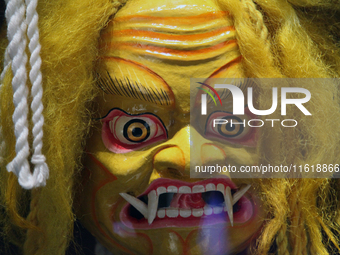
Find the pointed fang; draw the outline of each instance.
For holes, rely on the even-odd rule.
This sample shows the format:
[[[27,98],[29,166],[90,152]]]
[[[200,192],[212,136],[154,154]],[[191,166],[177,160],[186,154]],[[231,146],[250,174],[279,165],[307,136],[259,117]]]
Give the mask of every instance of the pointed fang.
[[[130,195],[126,193],[119,193],[122,197],[134,207],[147,219],[148,213],[148,209],[146,204],[137,198]]]
[[[149,226],[152,223],[155,218],[157,213],[158,201],[158,197],[155,190],[152,190],[148,195],[148,220]]]
[[[246,193],[251,186],[251,185],[248,184],[248,185],[243,188],[235,193],[233,196],[232,203],[233,201],[233,205]]]
[[[232,198],[231,191],[230,187],[226,187],[225,200],[225,205],[230,221],[232,227],[233,225],[233,211]]]

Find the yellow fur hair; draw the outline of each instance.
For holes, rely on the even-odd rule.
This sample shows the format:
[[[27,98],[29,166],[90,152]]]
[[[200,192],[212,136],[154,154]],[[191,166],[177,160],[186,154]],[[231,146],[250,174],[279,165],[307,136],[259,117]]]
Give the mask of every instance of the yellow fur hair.
[[[21,190],[14,175],[7,173],[5,166],[14,156],[14,137],[11,117],[13,112],[12,93],[10,84],[11,74],[7,74],[0,95],[1,118],[0,122],[5,134],[6,150],[0,153],[5,159],[1,166],[0,176],[1,202],[5,207],[1,217],[5,236],[23,250],[23,254],[64,254],[72,237],[74,217],[72,206],[78,176],[81,169],[81,161],[85,138],[91,125],[91,103],[97,91],[93,74],[95,60],[98,55],[97,46],[100,31],[123,3],[123,0],[40,0],[38,7],[42,50],[41,54],[44,90],[43,98],[45,123],[43,152],[46,156],[50,171],[50,176],[45,187],[28,191]],[[259,0],[255,3],[250,0],[220,0],[221,8],[230,11],[233,16],[244,67],[247,77],[289,77],[293,78],[310,77],[340,77],[340,55],[339,46],[336,42],[340,35],[339,21],[340,5],[334,0]],[[332,254],[331,249],[339,249],[340,219],[339,197],[340,191],[340,182],[336,179],[263,179],[256,182],[268,213],[261,235],[250,249],[251,254],[268,254],[271,247],[276,247],[274,253],[281,255],[294,254]],[[312,105],[313,109],[323,109],[319,119],[313,118],[313,125],[307,121],[302,124],[302,130],[315,146],[301,145],[300,133],[292,133],[288,140],[281,132],[270,135],[265,139],[275,140],[283,146],[275,151],[273,157],[282,160],[296,159],[300,162],[316,162],[340,163],[339,149],[340,143],[340,109],[338,100],[339,88],[336,84],[327,90],[319,87],[310,88],[312,94],[319,94],[319,105]],[[327,99],[331,93],[335,97],[331,105]],[[259,103],[266,104],[266,100],[260,96]],[[1,45],[3,49],[7,43],[3,40]],[[301,155],[300,150],[306,151],[306,155]]]

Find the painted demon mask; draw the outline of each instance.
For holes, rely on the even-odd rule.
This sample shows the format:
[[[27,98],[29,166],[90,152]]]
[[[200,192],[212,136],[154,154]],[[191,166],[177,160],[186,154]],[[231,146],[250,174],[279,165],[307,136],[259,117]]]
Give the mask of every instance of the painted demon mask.
[[[247,179],[232,180],[225,174],[206,179],[190,179],[190,131],[201,137],[202,143],[195,148],[203,165],[211,161],[224,163],[227,159],[235,164],[246,159],[250,165],[256,161],[254,145],[256,137],[250,129],[235,130],[225,127],[219,135],[228,144],[223,149],[210,141],[204,139],[204,135],[190,127],[190,77],[215,78],[223,77],[240,78],[245,77],[241,64],[241,58],[230,13],[223,11],[213,0],[189,1],[130,1],[119,11],[102,32],[99,46],[101,54],[97,64],[96,71],[101,95],[97,98],[99,117],[88,141],[85,165],[88,176],[85,181],[80,212],[84,225],[114,254],[214,254],[235,253],[244,250],[256,236],[262,225],[263,211],[255,189]],[[210,130],[210,135],[215,135],[214,130]]]

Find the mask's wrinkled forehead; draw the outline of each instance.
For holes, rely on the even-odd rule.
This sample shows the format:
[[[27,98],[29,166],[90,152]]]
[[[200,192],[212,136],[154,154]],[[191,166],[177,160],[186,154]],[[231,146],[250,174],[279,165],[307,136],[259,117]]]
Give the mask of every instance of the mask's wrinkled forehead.
[[[99,44],[100,56],[97,66],[97,72],[101,81],[100,87],[106,92],[117,95],[130,94],[133,98],[135,90],[142,91],[142,95],[134,97],[163,106],[175,106],[186,112],[190,109],[188,100],[183,100],[190,97],[190,78],[196,77],[207,78],[215,74],[225,75],[224,69],[230,70],[229,66],[225,68],[228,64],[232,66],[240,61],[240,55],[236,39],[236,34],[230,13],[222,9],[213,1],[202,0],[198,1],[187,1],[182,4],[168,0],[160,2],[146,1],[133,1],[133,5],[128,2],[108,24],[102,32]],[[235,71],[233,76],[241,76]],[[148,96],[153,95],[154,99]]]
[[[134,5],[135,12],[131,13],[129,6],[119,12],[114,19],[109,22],[108,26],[102,33],[100,47],[104,56],[117,56],[120,51],[126,51],[143,56],[169,62],[173,64],[184,65],[183,61],[188,64],[194,64],[191,62],[199,62],[208,60],[221,55],[234,45],[235,33],[228,12],[222,11],[216,6],[190,4],[190,3],[172,7],[173,3],[166,1],[165,5],[159,4],[160,7],[154,8],[148,4],[143,5],[139,8]]]

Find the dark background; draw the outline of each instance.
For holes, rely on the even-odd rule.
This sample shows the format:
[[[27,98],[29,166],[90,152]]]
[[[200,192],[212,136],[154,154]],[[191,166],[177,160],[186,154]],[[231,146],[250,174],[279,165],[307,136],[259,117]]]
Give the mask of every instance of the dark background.
[[[0,27],[1,27],[4,20],[4,16],[5,4],[4,0],[0,0]]]

